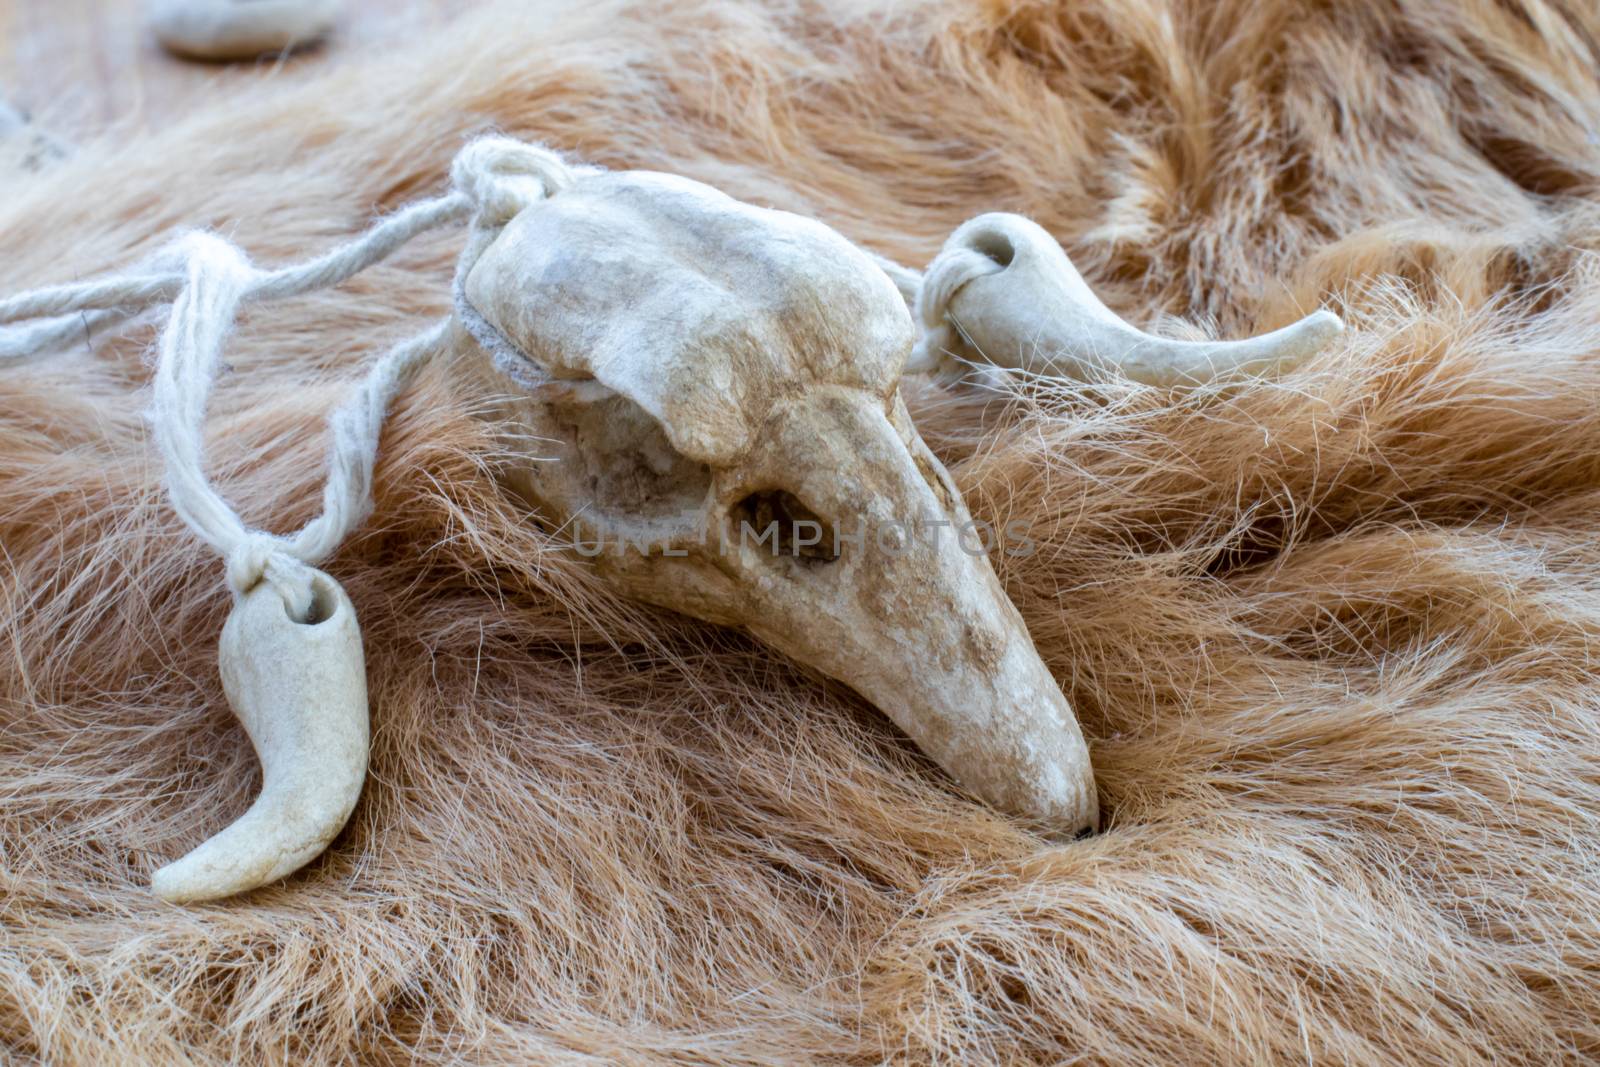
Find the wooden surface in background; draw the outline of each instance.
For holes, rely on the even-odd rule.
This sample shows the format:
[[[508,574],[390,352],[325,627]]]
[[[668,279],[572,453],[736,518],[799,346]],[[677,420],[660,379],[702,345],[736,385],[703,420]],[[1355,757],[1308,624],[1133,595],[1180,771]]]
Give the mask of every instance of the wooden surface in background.
[[[274,77],[284,66],[328,63],[426,31],[467,7],[472,0],[347,0],[339,27],[325,45],[292,57],[231,65],[200,64],[173,58],[159,47],[143,22],[144,0],[0,0],[0,94],[48,128],[72,140],[125,122],[136,128],[157,126],[204,101],[208,90],[222,83]]]

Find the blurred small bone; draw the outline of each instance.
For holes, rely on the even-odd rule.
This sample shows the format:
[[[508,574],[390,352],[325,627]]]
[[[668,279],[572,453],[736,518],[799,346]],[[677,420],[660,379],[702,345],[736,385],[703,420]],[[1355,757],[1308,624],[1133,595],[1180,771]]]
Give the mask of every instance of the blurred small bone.
[[[275,53],[284,53],[319,42],[332,30],[340,12],[340,0],[154,0],[148,19],[157,38],[168,51],[185,58],[213,61],[248,60]]]

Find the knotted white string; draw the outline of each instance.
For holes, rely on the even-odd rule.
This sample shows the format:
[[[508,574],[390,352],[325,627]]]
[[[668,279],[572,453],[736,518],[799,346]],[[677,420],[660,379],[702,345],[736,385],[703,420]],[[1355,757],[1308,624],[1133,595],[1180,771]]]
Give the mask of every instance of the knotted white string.
[[[372,474],[382,425],[390,404],[420,365],[443,348],[448,318],[392,349],[375,363],[349,397],[329,415],[328,471],[321,513],[293,535],[281,536],[248,527],[206,478],[203,432],[207,402],[225,344],[244,302],[281,299],[337,285],[388,256],[422,232],[472,218],[472,232],[457,268],[458,282],[499,227],[528,205],[568,187],[579,173],[548,148],[492,136],[469,143],[451,166],[452,192],[408,206],[373,226],[361,237],[308,262],[274,270],[255,269],[240,249],[217,235],[203,231],[186,233],[126,274],[80,283],[42,288],[0,302],[0,323],[44,319],[0,334],[0,357],[46,352],[81,336],[83,329],[117,322],[164,302],[173,305],[159,341],[149,420],[165,465],[168,492],[175,510],[194,531],[226,559],[228,584],[241,596],[264,579],[274,584],[295,618],[306,619],[314,596],[310,566],[330,556],[347,535],[370,514]]]

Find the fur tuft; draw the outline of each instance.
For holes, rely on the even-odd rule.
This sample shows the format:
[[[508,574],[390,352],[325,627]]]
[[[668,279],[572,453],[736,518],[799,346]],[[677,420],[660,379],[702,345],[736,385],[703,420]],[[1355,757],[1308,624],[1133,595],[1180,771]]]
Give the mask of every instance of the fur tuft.
[[[519,4],[506,0],[413,51],[251,91],[134,143],[89,145],[46,173],[0,180],[0,292],[117,269],[187,225],[228,231],[262,264],[303,258],[442,183],[450,155],[469,136],[495,127],[610,166],[676,170],[751,200],[815,214],[875,251],[919,265],[970,215],[1021,211],[1059,237],[1108,303],[1139,325],[1241,337],[1331,303],[1352,327],[1334,349],[1285,381],[1187,392],[1031,383],[972,394],[908,385],[917,422],[983,517],[1028,523],[1039,551],[1000,560],[1002,575],[1091,739],[1108,829],[1060,848],[966,800],[868,707],[734,635],[616,600],[495,487],[496,438],[442,366],[430,368],[386,426],[375,516],[330,564],[365,626],[373,712],[372,774],[351,825],[324,857],[287,881],[223,905],[175,909],[148,892],[149,872],[235,818],[258,786],[253,754],[220,694],[214,650],[228,601],[219,563],[170,514],[145,426],[148,323],[0,372],[0,1034],[16,1059],[68,1064],[215,1062],[1389,1064],[1580,1064],[1600,1055],[1600,423],[1600,13],[1571,0],[997,0]],[[333,292],[248,312],[215,395],[210,444],[217,481],[250,522],[291,530],[317,506],[323,414],[365,361],[446,310],[456,234],[438,234]]]

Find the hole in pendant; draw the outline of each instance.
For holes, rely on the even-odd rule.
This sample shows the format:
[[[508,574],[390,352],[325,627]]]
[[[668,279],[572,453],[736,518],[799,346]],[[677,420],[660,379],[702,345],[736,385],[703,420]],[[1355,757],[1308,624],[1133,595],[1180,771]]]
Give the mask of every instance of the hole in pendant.
[[[313,576],[311,583],[311,600],[304,618],[297,618],[288,603],[284,603],[285,614],[291,621],[301,625],[314,626],[329,620],[338,612],[338,597],[331,579],[319,573]]]
[[[1015,257],[1016,249],[1008,235],[996,229],[986,229],[973,234],[970,239],[970,246],[1003,268],[1008,267]]]

